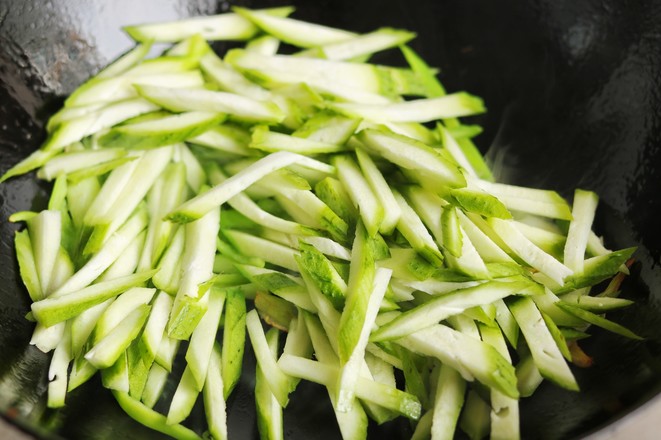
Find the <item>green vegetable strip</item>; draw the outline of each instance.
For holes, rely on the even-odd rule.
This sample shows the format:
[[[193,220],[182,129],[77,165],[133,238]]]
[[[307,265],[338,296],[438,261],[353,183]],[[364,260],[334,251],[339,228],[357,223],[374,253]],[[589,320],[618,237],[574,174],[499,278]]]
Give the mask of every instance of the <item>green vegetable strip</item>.
[[[227,116],[216,111],[189,111],[173,115],[164,115],[158,118],[129,123],[115,127],[98,139],[99,145],[105,148],[124,146],[133,149],[149,149],[172,145],[205,132],[212,126],[222,122]]]
[[[244,8],[234,7],[233,10],[238,14],[246,18],[263,30],[272,35],[285,42],[302,47],[311,47],[341,41],[356,35],[354,33],[338,29],[285,17],[289,14],[270,14],[265,11],[252,10]]]
[[[135,47],[124,54],[104,68],[88,81],[93,81],[105,78],[111,78],[120,75],[141,62],[148,54],[152,46],[152,41],[147,41],[144,43],[135,45]]]
[[[489,404],[473,389],[468,391],[462,414],[459,421],[459,425],[469,438],[485,438],[489,432],[490,412]]]
[[[202,438],[193,431],[179,424],[167,424],[166,417],[144,405],[139,401],[130,397],[127,393],[114,391],[113,394],[121,407],[129,416],[146,426],[157,431],[171,436],[176,439],[183,440],[199,440]]]
[[[169,372],[158,364],[157,363],[153,363],[149,371],[146,383],[140,400],[149,408],[153,408],[158,400],[161,396],[164,387],[168,378]]]
[[[455,436],[455,430],[458,422],[461,409],[464,403],[464,397],[466,386],[466,382],[456,370],[446,364],[442,364],[436,368],[437,376],[437,386],[433,404],[431,426],[431,438],[441,440],[452,440]]]
[[[377,123],[390,122],[417,122],[421,123],[433,121],[442,118],[450,118],[480,114],[486,110],[481,99],[464,92],[460,92],[438,98],[422,99],[380,105],[376,104],[340,103],[329,105],[332,109],[347,116],[363,118]]]
[[[356,384],[356,396],[362,399],[393,410],[414,420],[420,418],[421,408],[420,404],[414,396],[397,389],[374,381],[359,377]],[[320,362],[295,356],[283,354],[277,364],[288,374],[328,386],[334,382],[339,373],[337,367]]]
[[[287,233],[308,235],[314,233],[314,230],[298,223],[283,219],[272,214],[264,210],[243,193],[240,193],[226,201],[229,205],[254,222],[263,226],[272,228],[279,231]],[[212,165],[209,174],[209,179],[212,184],[217,185],[228,179],[218,167]]]
[[[119,258],[138,235],[147,226],[147,213],[143,210],[139,210],[111,237],[101,249],[90,258],[86,264],[53,293],[53,297],[61,296],[73,291],[82,289],[90,284]]]
[[[268,386],[280,405],[285,408],[288,403],[291,383],[288,377],[277,364],[275,359],[270,349],[256,310],[251,310],[247,315],[246,321],[248,333],[257,359],[257,363],[263,371],[269,372],[265,377]]]
[[[119,148],[114,149],[90,150],[79,151],[61,154],[47,162],[38,172],[38,177],[50,181],[61,175],[65,175],[104,162],[123,157],[127,154],[126,150]]]
[[[478,172],[477,172],[457,141],[447,129],[440,124],[437,125],[437,130],[440,134],[441,141],[443,146],[450,154],[457,163],[469,174],[476,177],[478,176]]]
[[[458,258],[462,256],[463,244],[463,235],[459,225],[456,209],[452,206],[446,206],[441,213],[441,242],[443,246],[451,256]]]
[[[248,20],[234,13],[226,13],[210,16],[185,19],[170,22],[150,23],[125,27],[124,30],[136,41],[174,42],[181,41],[199,33],[205,40],[246,40],[252,38],[257,31],[256,27]],[[265,13],[285,16],[290,14],[293,8],[287,7],[265,9]]]
[[[228,438],[227,429],[227,424],[226,403],[223,390],[225,386],[223,381],[221,355],[219,345],[215,344],[212,351],[204,387],[202,391],[203,395],[206,418],[209,426],[209,431],[213,438],[219,440],[225,440]]]
[[[372,341],[390,340],[408,335],[428,327],[449,317],[461,313],[467,309],[482,304],[489,304],[495,301],[520,292],[530,284],[527,280],[510,282],[490,281],[479,285],[458,290],[445,294],[433,297],[424,303],[403,313],[389,323],[373,332],[371,337]]]
[[[158,292],[151,305],[152,306],[150,314],[143,330],[139,338],[134,344],[134,351],[137,354],[131,363],[132,367],[129,373],[129,392],[132,397],[139,398],[145,393],[145,388],[148,384],[149,376],[151,370],[163,337],[168,318],[173,302],[171,297],[166,292]]]
[[[104,216],[109,216],[108,211],[120,196],[136,169],[139,162],[136,160],[118,167],[109,174],[93,201],[87,208],[83,221],[84,225],[93,226],[103,222]]]
[[[285,151],[289,151],[294,153],[312,155],[344,151],[346,149],[343,145],[321,142],[270,131],[264,126],[257,126],[253,131],[252,136],[252,140],[249,146],[252,148],[268,152]]]
[[[275,55],[278,51],[280,44],[280,40],[270,35],[263,35],[253,39],[246,43],[246,50],[255,52],[264,55]]]
[[[186,182],[191,189],[196,193],[202,191],[207,181],[207,176],[201,164],[196,157],[187,146],[185,143],[179,143],[174,146],[175,161],[184,165],[186,176]]]
[[[44,165],[50,159],[56,155],[60,151],[54,150],[49,151],[37,150],[13,166],[0,177],[0,183],[1,183],[13,177],[19,176],[30,172]]]
[[[495,390],[491,390],[491,438],[496,439],[515,439],[520,438],[519,405],[517,400],[502,394]],[[499,328],[495,327],[478,324],[482,338],[487,343],[493,346],[506,359],[510,359],[508,349],[503,334]]]
[[[415,250],[419,252],[425,259],[436,266],[442,265],[443,257],[434,240],[418,215],[410,206],[401,194],[394,192],[395,199],[399,205],[401,214],[397,226],[398,230]]]
[[[341,315],[338,333],[338,354],[342,365],[348,362],[352,354],[358,345],[362,335],[368,311],[368,307],[371,294],[374,289],[374,280],[376,272],[372,250],[370,245],[368,232],[360,222],[357,227],[352,249],[352,258],[350,267],[349,280],[347,288],[347,301]]]
[[[319,52],[322,58],[333,60],[350,60],[359,57],[368,56],[374,53],[404,44],[415,37],[414,33],[406,31],[388,28],[382,28],[373,32],[361,35],[335,43],[330,43],[314,49],[314,52]]]
[[[225,299],[225,292],[219,289],[212,287],[209,293],[209,304],[207,310],[196,327],[191,336],[189,346],[185,358],[197,385],[199,390],[203,390],[204,382],[206,378],[217,330],[219,326]]]
[[[204,55],[200,61],[200,66],[203,72],[209,76],[213,82],[219,85],[221,89],[233,93],[260,101],[265,101],[272,98],[271,92],[254,83],[249,80],[214,53],[211,52]]]
[[[185,225],[185,245],[181,261],[182,277],[176,294],[175,301],[167,329],[170,336],[179,339],[187,339],[190,335],[206,310],[206,304],[199,299],[205,295],[205,283],[211,279],[216,248],[215,243],[210,237],[217,237],[220,226],[220,209],[212,209],[201,218]]]
[[[64,406],[68,382],[68,369],[73,356],[71,348],[71,333],[70,326],[67,326],[62,337],[54,351],[50,364],[48,374],[49,383],[48,384],[48,393],[47,406],[50,408],[58,408]]]
[[[82,234],[84,224],[83,219],[87,210],[97,195],[101,187],[100,183],[96,177],[88,177],[74,182],[69,179],[67,190],[67,204],[74,227]]]
[[[93,105],[100,102],[105,103],[111,103],[137,97],[138,94],[134,86],[138,84],[157,86],[166,85],[177,88],[202,87],[205,81],[199,71],[174,72],[150,73],[142,75],[135,75],[130,72],[125,75],[100,80],[88,83],[82,86],[69,96],[65,102],[65,108]]]
[[[39,279],[42,294],[47,297],[52,293],[51,280],[54,266],[60,249],[62,225],[61,212],[54,210],[45,210],[28,221],[28,229],[33,250],[34,259]]]
[[[128,351],[120,354],[116,362],[110,366],[101,370],[101,377],[102,385],[106,388],[113,391],[125,392],[129,392],[128,363]]]
[[[113,303],[113,299],[109,299],[101,303],[86,310],[77,316],[71,319],[71,340],[72,352],[75,357],[79,356],[93,331],[98,321],[108,306]]]
[[[180,340],[168,337],[167,332],[165,332],[162,339],[157,353],[154,361],[169,372],[171,372],[174,360],[180,345]]]
[[[536,366],[544,377],[567,389],[578,390],[576,381],[544,321],[540,312],[531,298],[522,297],[508,305],[520,328],[527,342]]]
[[[494,302],[496,310],[496,320],[508,342],[514,347],[518,346],[519,327],[504,301],[500,300]]]
[[[491,346],[454,330],[444,325],[437,324],[418,331],[408,336],[398,339],[397,343],[415,352],[436,358],[460,372],[463,377],[469,379],[475,378],[482,383],[498,390],[504,394],[513,398],[517,398],[516,379],[512,365],[505,359]],[[443,345],[439,341],[444,341]]]
[[[172,399],[167,415],[166,423],[169,425],[180,423],[189,416],[200,393],[189,364],[185,369]]]
[[[347,411],[341,412],[337,410],[337,395],[336,384],[332,383],[327,385],[327,389],[341,433],[344,438],[366,438],[367,432],[367,415],[357,399],[353,399],[351,408]],[[317,317],[309,313],[304,313],[304,318],[313,347],[316,358],[324,364],[339,365],[339,359],[331,345],[321,323]]]
[[[643,338],[624,327],[620,325],[591,312],[560,301],[556,305],[567,312],[586,322],[603,328],[620,335],[636,340],[642,340]]]
[[[27,290],[30,297],[33,302],[45,298],[39,280],[39,273],[36,264],[30,237],[27,229],[16,233],[14,241],[21,279]]]
[[[548,254],[541,250],[531,242],[520,232],[516,229],[511,220],[505,220],[494,218],[490,218],[488,222],[494,230],[514,253],[531,266],[549,277],[561,285],[563,284],[565,279],[574,273],[573,271]]]
[[[465,187],[465,180],[455,163],[440,154],[437,150],[411,138],[387,131],[367,128],[359,132],[356,136],[370,151],[405,169],[422,172],[436,180],[439,184],[454,187]]]
[[[299,238],[299,242],[310,244],[320,252],[328,256],[342,260],[349,261],[351,258],[351,251],[337,242],[325,237],[317,236],[307,236],[305,237]]]
[[[112,299],[110,304],[107,305],[99,317],[95,327],[91,341],[92,345],[97,343],[117,327],[120,326],[128,314],[141,306],[149,304],[155,292],[155,288],[135,287],[128,290],[115,298]]]
[[[176,295],[178,288],[181,275],[180,266],[181,268],[181,257],[183,253],[185,244],[185,228],[181,227],[176,230],[169,246],[164,252],[152,281],[155,287],[172,295]]]
[[[253,156],[256,152],[248,147],[250,137],[248,133],[239,127],[231,125],[226,123],[212,128],[197,136],[187,139],[188,143],[202,146],[225,153],[238,156]]]
[[[255,384],[255,398],[257,417],[257,426],[260,434],[260,438],[266,440],[282,440],[284,437],[283,416],[282,407],[270,387],[270,381],[266,378],[272,371],[263,369],[264,366],[258,363],[256,367]],[[279,331],[274,328],[270,328],[266,335],[266,340],[270,354],[273,358],[277,357]]]
[[[528,239],[542,250],[558,259],[560,259],[562,255],[562,251],[565,247],[566,237],[560,233],[548,230],[541,227],[533,226],[523,222],[514,220],[515,227]]]
[[[277,191],[276,201],[282,206],[287,213],[300,223],[308,225],[317,229],[328,231],[332,238],[341,242],[347,242],[348,225],[334,212],[312,192],[307,190],[289,190],[278,188]]]
[[[264,260],[270,263],[287,269],[296,271],[297,267],[295,259],[296,251],[289,247],[246,233],[234,230],[230,231],[224,231],[225,236],[235,247],[247,255],[253,255],[264,254]]]
[[[152,277],[155,271],[146,271],[113,280],[101,282],[71,293],[54,298],[48,298],[36,302],[31,305],[32,312],[35,318],[44,325],[49,326],[64,321],[73,317],[85,310],[108,299],[116,296],[130,288],[144,283]]]
[[[302,315],[303,312],[299,309],[296,317],[292,318],[290,322],[286,340],[283,349],[283,353],[308,358],[313,354],[313,349],[305,322]],[[299,383],[299,378],[291,378],[293,383],[292,388],[294,389]]]
[[[593,192],[580,190],[576,190],[574,196],[574,202],[572,212],[572,220],[570,224],[565,246],[564,251],[564,264],[575,272],[579,274],[583,272],[583,263],[588,240],[597,206],[598,198]]]
[[[315,282],[319,289],[333,304],[336,309],[341,310],[344,306],[347,293],[347,285],[330,261],[320,252],[315,248],[308,244],[302,243],[299,245],[300,253],[296,258],[297,264],[303,268]]]
[[[222,114],[227,114],[238,120],[246,122],[278,123],[282,121],[284,117],[282,110],[272,102],[256,100],[228,92],[216,92],[199,88],[181,88],[161,87],[144,85],[136,87],[141,96],[173,112],[187,112],[191,119],[201,121],[200,129],[180,137],[182,141],[199,135],[223,120]],[[151,128],[148,124],[155,126],[157,122],[144,122],[144,128],[138,127],[145,131]],[[209,123],[204,123],[205,118],[203,113],[206,113]],[[124,132],[123,127],[119,127],[120,132]],[[174,121],[174,117],[169,117]]]
[[[83,384],[89,380],[98,370],[94,367],[81,356],[77,356],[72,362],[71,371],[69,375],[69,379],[67,391],[70,392]]]
[[[144,249],[140,256],[138,268],[142,270],[155,267],[175,232],[177,226],[162,220],[165,214],[184,201],[186,194],[185,171],[185,165],[181,163],[170,163],[155,182],[147,196],[147,204],[150,217]]]
[[[363,299],[357,296],[362,294],[359,290],[351,291],[340,321],[339,336],[347,338],[354,335],[349,336],[348,331],[360,331],[355,344],[346,361],[342,362],[339,376],[337,408],[340,412],[350,410],[356,383],[359,379],[361,367],[364,362],[365,350],[369,337],[370,332],[386,291],[392,273],[389,269],[379,268],[373,276],[372,289],[364,306],[362,303]],[[356,330],[350,328],[355,325],[361,326]],[[350,277],[350,287],[357,287],[352,283]],[[362,323],[354,323],[362,318]],[[342,361],[342,350],[339,357]],[[358,289],[362,289],[362,283]],[[345,346],[341,342],[340,347]],[[365,307],[364,311],[359,308]]]
[[[128,315],[123,322],[121,326],[117,326],[100,340],[92,349],[85,354],[85,359],[98,369],[109,368],[124,353],[132,341],[136,338],[143,327],[149,315],[150,307],[146,305],[142,305]]]
[[[239,289],[228,289],[226,293],[226,300],[223,333],[222,354],[221,358],[223,387],[223,395],[226,400],[238,382],[240,377],[245,344],[246,310],[245,298]]]
[[[72,143],[77,142],[88,136],[125,121],[133,117],[154,111],[159,109],[157,106],[141,98],[134,98],[126,100],[112,103],[93,112],[84,114],[79,117],[63,123],[53,131],[46,142],[41,148],[47,152],[56,154]]]
[[[206,192],[184,203],[168,215],[168,219],[178,222],[186,223],[201,217],[209,211],[221,205],[234,196],[247,188],[261,178],[274,171],[284,168],[297,162],[301,162],[306,166],[312,160],[289,152],[276,152],[256,162],[241,172],[230,177],[220,184],[215,186]]]
[[[398,223],[401,213],[401,209],[388,183],[369,155],[361,149],[356,149],[356,156],[364,177],[368,182],[376,197],[382,206],[383,216],[379,229],[382,234],[389,234],[394,230]]]
[[[391,71],[385,71],[380,79],[378,66],[365,64],[280,55],[266,56],[236,48],[227,53],[225,60],[241,71],[249,72],[252,77],[258,77],[261,82],[271,86],[304,83],[314,89],[352,101],[358,99],[362,101],[366,99],[371,103],[386,103],[391,100],[379,94],[384,90],[392,95],[392,90],[387,90],[387,83],[390,79]]]
[[[481,180],[475,182],[477,186],[488,193],[493,195],[499,199],[508,209],[556,219],[571,220],[571,211],[566,201],[558,194],[554,191],[536,189],[498,183],[492,183]]]

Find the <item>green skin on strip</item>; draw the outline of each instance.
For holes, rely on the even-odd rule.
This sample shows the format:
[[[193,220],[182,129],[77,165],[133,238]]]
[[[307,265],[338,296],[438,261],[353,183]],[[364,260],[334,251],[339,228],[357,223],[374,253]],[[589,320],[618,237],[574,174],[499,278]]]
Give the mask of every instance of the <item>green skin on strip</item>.
[[[644,339],[630,330],[601,316],[567,303],[560,301],[555,304],[565,312],[569,313],[586,322],[596,326],[601,327],[607,330],[625,337],[636,340],[642,340]]]
[[[35,265],[34,255],[32,249],[32,245],[27,229],[16,233],[15,238],[15,246],[21,279],[27,290],[32,301],[37,301],[43,298],[43,294],[39,281],[37,269]]]
[[[240,377],[245,344],[246,328],[246,305],[244,296],[239,289],[228,289],[226,295],[225,314],[223,332],[223,339],[221,361],[222,366],[223,390],[224,398],[227,399],[237,383]]]
[[[422,356],[416,355],[403,347],[398,346],[395,348],[399,350],[399,357],[402,361],[404,375],[405,379],[406,391],[416,396],[419,400],[423,408],[429,408],[428,396],[429,392],[429,373],[430,371],[428,359]]]
[[[208,305],[198,299],[184,295],[176,301],[173,307],[167,329],[168,334],[171,338],[183,340],[188,339],[206,311]]]
[[[358,227],[356,233],[357,238],[354,242],[352,264],[357,266],[351,270],[346,302],[340,321],[338,339],[339,356],[342,363],[346,363],[351,355],[358,341],[364,321],[376,271],[374,261],[369,242],[370,238],[364,227]],[[354,255],[358,257],[354,261]]]
[[[146,149],[175,144],[199,135],[205,132],[213,126],[217,125],[225,119],[225,115],[218,114],[212,117],[208,117],[192,125],[180,128],[176,131],[168,131],[164,129],[160,133],[153,131],[140,131],[133,129],[134,125],[126,125],[115,128],[99,139],[99,143],[105,148],[120,147],[139,149]],[[163,123],[167,118],[162,118]],[[176,118],[176,116],[172,116],[171,118]]]
[[[349,228],[346,222],[327,206],[321,210],[319,219],[321,223],[321,227],[325,230],[336,240],[342,242],[346,241]]]
[[[613,252],[587,260],[583,273],[573,275],[565,279],[565,283],[562,287],[555,291],[555,293],[563,293],[582,288],[592,286],[613,276],[617,273],[620,267],[632,256],[636,249],[635,247],[631,247]]]
[[[330,260],[313,246],[303,243],[299,243],[300,255],[296,257],[297,262],[310,274],[311,279],[313,279],[321,291],[332,303],[336,309],[341,310],[344,305],[346,293],[338,283],[338,280],[342,281],[341,277],[333,266]]]
[[[276,292],[282,289],[299,286],[300,285],[287,276],[281,273],[274,272],[272,273],[268,273],[252,276],[249,278],[254,282],[264,289],[274,292]]]
[[[450,194],[456,203],[463,208],[464,211],[472,212],[483,216],[507,219],[512,218],[511,214],[504,204],[495,197],[486,193],[471,190],[464,188],[450,189]]]
[[[181,440],[201,440],[201,437],[191,430],[179,424],[168,424],[166,416],[159,413],[146,406],[139,401],[130,397],[127,393],[116,391],[112,392],[119,404],[126,413],[135,420],[148,427],[157,431]]]
[[[463,235],[461,231],[457,214],[454,207],[448,207],[443,210],[441,215],[442,233],[443,247],[452,255],[458,258],[462,255]]]
[[[129,372],[129,394],[134,398],[138,399],[141,397],[147,382],[148,376],[155,357],[146,346],[143,340],[139,338],[130,345],[126,352]]]
[[[55,156],[60,151],[53,151],[37,150],[7,171],[0,179],[0,184],[9,178],[25,174],[42,166],[51,158]]]
[[[330,177],[326,177],[315,186],[315,192],[318,197],[343,220],[349,225],[354,225],[358,217],[358,213],[352,204],[348,195],[338,180]]]
[[[50,326],[74,317],[78,315],[89,308],[101,303],[108,299],[116,296],[132,287],[140,286],[154,275],[156,271],[152,270],[135,274],[120,278],[95,284],[88,287],[72,293],[54,298],[47,298],[32,304],[32,312],[35,319],[46,326]]]

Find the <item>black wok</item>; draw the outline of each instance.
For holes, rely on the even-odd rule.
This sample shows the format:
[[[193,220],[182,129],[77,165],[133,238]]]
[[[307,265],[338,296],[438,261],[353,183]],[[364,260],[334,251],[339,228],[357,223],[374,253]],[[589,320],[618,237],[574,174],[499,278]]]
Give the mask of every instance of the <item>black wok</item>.
[[[0,173],[36,148],[44,138],[43,124],[66,95],[101,66],[130,47],[130,40],[119,31],[120,25],[219,12],[234,4],[265,7],[288,3],[296,5],[299,18],[364,32],[381,26],[404,27],[419,33],[412,46],[441,71],[448,90],[467,90],[483,97],[490,111],[477,121],[486,129],[477,141],[503,181],[553,189],[568,197],[577,186],[596,191],[601,197],[595,228],[610,248],[639,247],[632,273],[623,286],[623,295],[637,304],[608,316],[646,338],[636,342],[595,329],[583,347],[596,361],[591,369],[574,369],[582,391],[579,395],[546,383],[534,397],[522,401],[522,431],[525,438],[576,438],[598,430],[606,433],[642,416],[636,408],[653,399],[661,412],[661,195],[661,2],[609,0],[410,0],[406,1],[348,0],[232,2],[205,0],[0,0]],[[6,222],[10,212],[43,206],[47,187],[30,175],[0,185],[0,409],[4,417],[35,436],[74,438],[152,438],[156,436],[125,416],[96,380],[71,394],[65,408],[56,412],[45,408],[47,357],[28,344],[33,325],[24,319],[30,302],[17,276],[12,240],[16,226]],[[285,413],[286,437],[293,439],[340,437],[322,389],[308,384],[297,391]],[[257,438],[251,394],[254,359],[248,352],[244,378],[229,405],[230,438]],[[370,428],[374,438],[409,438],[411,430],[406,421]]]

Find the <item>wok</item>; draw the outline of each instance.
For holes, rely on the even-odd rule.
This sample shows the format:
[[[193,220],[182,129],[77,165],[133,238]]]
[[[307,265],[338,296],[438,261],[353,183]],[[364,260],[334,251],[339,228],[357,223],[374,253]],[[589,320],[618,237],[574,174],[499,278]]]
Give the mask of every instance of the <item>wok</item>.
[[[485,127],[477,141],[502,181],[556,190],[569,197],[576,186],[596,191],[601,198],[595,226],[610,248],[638,247],[632,273],[623,286],[623,296],[634,300],[636,305],[608,316],[646,338],[636,342],[595,329],[582,347],[595,361],[590,369],[574,369],[582,392],[576,394],[545,383],[534,397],[521,402],[523,438],[574,438],[598,431],[605,434],[636,425],[643,414],[637,408],[649,401],[659,412],[661,380],[661,150],[661,1],[576,0],[417,0],[382,2],[375,0],[264,1],[160,0],[0,0],[0,169],[1,173],[36,148],[44,138],[43,124],[66,95],[101,66],[129,48],[132,42],[119,30],[120,25],[226,11],[232,4],[254,7],[294,4],[299,18],[358,31],[369,31],[381,26],[404,27],[418,32],[412,46],[440,71],[447,90],[467,90],[484,98],[490,112],[476,121]],[[30,300],[18,280],[12,242],[15,226],[6,221],[13,211],[43,207],[48,187],[28,175],[0,185],[0,409],[4,417],[36,437],[89,438],[153,438],[157,436],[126,417],[96,380],[71,393],[66,407],[55,412],[44,407],[48,357],[28,344],[33,325],[24,319]],[[340,437],[322,388],[307,384],[298,389],[285,413],[286,437],[292,439]],[[251,393],[254,358],[247,352],[245,374],[229,405],[229,430],[232,438],[257,438]],[[370,428],[373,438],[409,438],[411,430],[406,420]]]

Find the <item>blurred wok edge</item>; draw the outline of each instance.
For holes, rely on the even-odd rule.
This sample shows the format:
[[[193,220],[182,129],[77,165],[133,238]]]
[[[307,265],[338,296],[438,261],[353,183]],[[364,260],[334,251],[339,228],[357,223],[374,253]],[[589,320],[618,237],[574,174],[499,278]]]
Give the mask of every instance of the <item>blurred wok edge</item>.
[[[484,98],[490,112],[478,121],[486,130],[477,140],[503,181],[555,189],[569,197],[576,186],[594,190],[602,197],[596,227],[611,249],[638,245],[637,262],[623,292],[638,304],[609,316],[648,339],[636,343],[595,330],[583,348],[596,359],[593,369],[576,371],[583,393],[578,395],[547,386],[522,406],[523,430],[530,438],[565,438],[583,435],[623,416],[661,391],[661,195],[661,1],[503,0],[413,0],[389,3],[386,9],[379,0],[297,1],[231,2],[247,6],[296,5],[299,18],[364,32],[381,26],[404,27],[419,33],[412,46],[442,71],[442,79],[449,90],[467,90]],[[43,134],[40,127],[65,96],[101,66],[130,47],[130,42],[118,29],[123,24],[218,12],[228,8],[228,2],[169,0],[164,1],[0,0],[0,173],[39,146]],[[111,398],[85,389],[75,393],[67,409],[56,413],[43,408],[47,358],[27,345],[32,327],[23,317],[30,304],[16,276],[12,242],[14,226],[5,221],[9,213],[43,203],[46,188],[31,177],[22,177],[0,186],[0,262],[0,409],[8,420],[17,417],[30,431],[43,436],[53,429],[65,436],[100,438],[114,433],[130,432],[137,438],[146,432],[120,415]],[[85,405],[92,398],[108,415],[106,424]],[[320,427],[321,436],[335,437],[333,425]],[[245,426],[239,438],[255,436],[254,429]],[[387,431],[390,438],[402,436],[399,428]],[[308,433],[318,428],[311,422]]]

